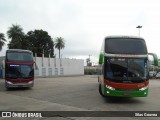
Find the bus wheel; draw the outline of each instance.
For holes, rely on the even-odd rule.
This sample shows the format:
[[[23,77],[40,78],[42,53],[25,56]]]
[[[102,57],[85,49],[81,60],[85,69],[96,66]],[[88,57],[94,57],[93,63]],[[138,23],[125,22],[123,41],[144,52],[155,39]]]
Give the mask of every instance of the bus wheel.
[[[98,84],[99,82],[99,75],[98,77]]]
[[[6,86],[5,87],[7,91],[11,89],[10,88]]]
[[[5,85],[6,90],[10,90],[10,86],[9,88],[6,82]]]
[[[104,97],[104,96],[102,92],[101,85],[99,85],[99,91],[100,95]]]

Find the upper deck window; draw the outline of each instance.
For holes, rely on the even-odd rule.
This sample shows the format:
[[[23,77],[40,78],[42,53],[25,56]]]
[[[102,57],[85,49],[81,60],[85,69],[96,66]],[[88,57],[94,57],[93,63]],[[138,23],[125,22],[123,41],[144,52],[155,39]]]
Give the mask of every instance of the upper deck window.
[[[26,62],[32,62],[33,60],[33,58],[32,53],[26,52],[17,52],[13,51],[11,52],[12,51],[6,53],[6,60],[9,61],[13,61]]]
[[[106,38],[105,41],[105,51],[106,53],[117,54],[136,54],[138,55],[147,54],[147,49],[146,44],[144,40],[139,38]]]

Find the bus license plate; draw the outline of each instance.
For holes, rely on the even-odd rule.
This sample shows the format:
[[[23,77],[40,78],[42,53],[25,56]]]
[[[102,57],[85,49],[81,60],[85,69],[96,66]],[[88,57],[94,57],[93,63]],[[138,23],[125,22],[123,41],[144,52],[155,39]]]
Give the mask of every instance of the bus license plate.
[[[132,94],[129,92],[124,92],[124,96],[130,96]]]

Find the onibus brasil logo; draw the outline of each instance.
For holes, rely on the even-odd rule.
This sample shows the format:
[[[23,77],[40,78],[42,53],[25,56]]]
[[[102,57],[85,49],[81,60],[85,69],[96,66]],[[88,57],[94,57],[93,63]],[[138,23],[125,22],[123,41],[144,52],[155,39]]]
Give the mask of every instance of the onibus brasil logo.
[[[42,117],[42,114],[39,112],[2,112],[1,116],[4,117]]]

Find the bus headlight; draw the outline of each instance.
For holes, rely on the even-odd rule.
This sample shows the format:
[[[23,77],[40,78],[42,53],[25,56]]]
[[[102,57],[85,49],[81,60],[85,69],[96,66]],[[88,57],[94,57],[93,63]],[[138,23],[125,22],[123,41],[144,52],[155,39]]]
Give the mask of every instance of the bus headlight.
[[[13,83],[9,81],[5,81],[9,84],[13,84]]]
[[[147,86],[141,88],[138,90],[142,91],[147,89],[149,87]]]
[[[115,90],[116,89],[110,86],[106,85],[106,89],[107,88],[111,90]]]
[[[33,82],[34,81],[30,81],[29,83],[28,81],[28,84],[32,84]]]

